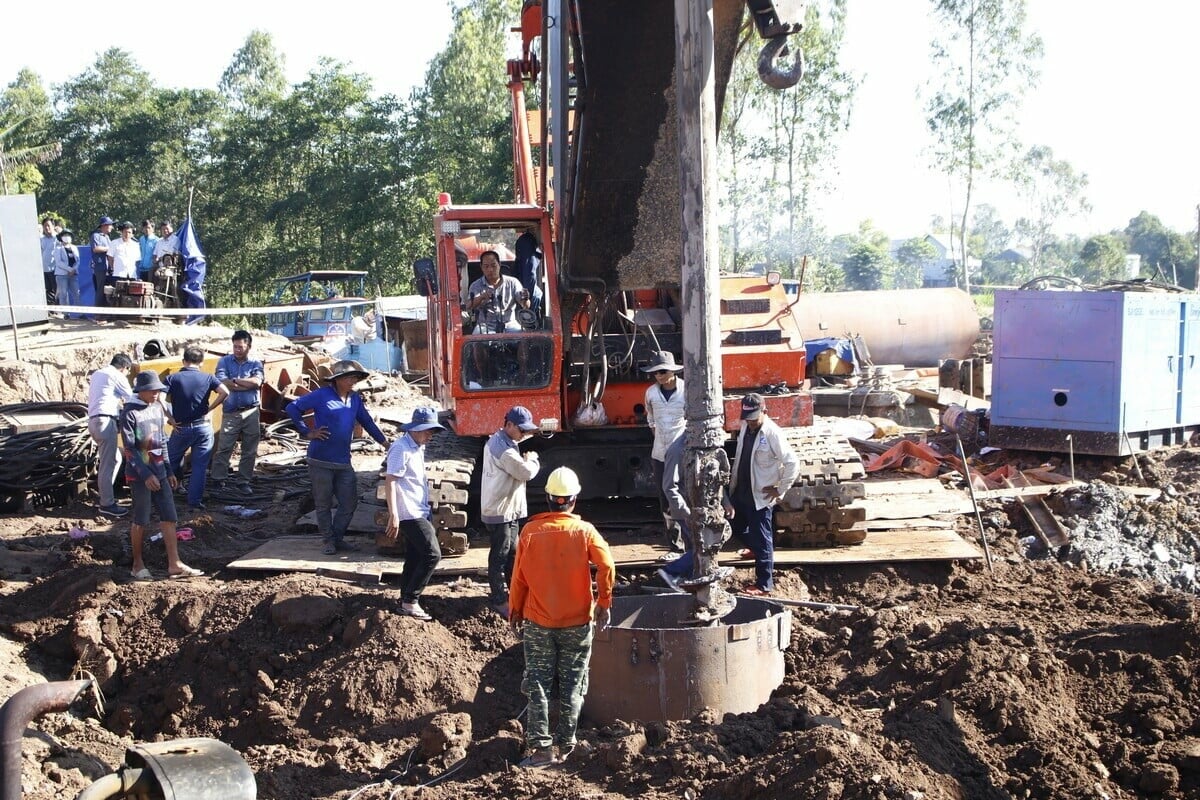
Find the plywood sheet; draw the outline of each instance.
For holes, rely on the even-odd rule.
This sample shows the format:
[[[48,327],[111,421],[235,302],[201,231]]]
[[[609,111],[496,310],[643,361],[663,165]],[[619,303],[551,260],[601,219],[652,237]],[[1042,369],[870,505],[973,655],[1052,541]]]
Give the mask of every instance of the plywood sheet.
[[[868,520],[889,519],[908,519],[937,514],[964,514],[973,512],[973,506],[968,497],[956,492],[944,492],[943,494],[917,495],[897,495],[870,497],[855,502],[866,507]]]
[[[777,566],[972,559],[982,558],[980,551],[949,529],[908,530],[870,531],[863,544],[845,547],[785,549],[775,551]],[[227,566],[233,569],[275,572],[288,571],[311,572],[322,569],[356,572],[371,576],[396,576],[403,569],[403,559],[379,555],[368,540],[357,536],[350,539],[362,550],[329,556],[322,555],[320,536],[278,536]],[[657,558],[666,551],[661,546],[639,543],[612,543],[611,548],[619,569],[649,569],[659,566]],[[486,575],[488,547],[474,546],[463,556],[443,558],[437,569],[439,575]],[[722,563],[750,566],[753,562],[737,560],[734,552],[722,553]]]
[[[866,498],[895,495],[930,494],[945,494],[947,490],[942,482],[935,478],[914,478],[908,479],[870,480],[863,482]]]

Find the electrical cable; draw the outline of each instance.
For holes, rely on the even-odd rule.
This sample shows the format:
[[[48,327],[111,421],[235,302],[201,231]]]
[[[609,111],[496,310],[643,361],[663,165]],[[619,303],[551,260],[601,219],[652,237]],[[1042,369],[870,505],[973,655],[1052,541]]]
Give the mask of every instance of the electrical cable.
[[[0,414],[36,413],[41,414],[61,413],[75,418],[65,424],[48,429],[28,431],[7,436],[0,436],[0,508],[15,510],[27,499],[36,507],[41,508],[65,505],[71,500],[76,486],[86,483],[95,473],[97,448],[88,431],[87,408],[84,404],[62,402],[16,404],[0,406]]]

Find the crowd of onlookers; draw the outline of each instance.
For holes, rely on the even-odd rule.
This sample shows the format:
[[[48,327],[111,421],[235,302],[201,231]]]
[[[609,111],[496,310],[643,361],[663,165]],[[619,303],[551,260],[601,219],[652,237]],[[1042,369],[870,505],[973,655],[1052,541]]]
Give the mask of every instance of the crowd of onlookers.
[[[74,232],[62,226],[60,220],[48,216],[42,219],[40,243],[47,305],[81,306],[80,270],[86,253],[91,267],[94,296],[93,305],[100,307],[108,305],[105,289],[120,280],[152,281],[155,270],[179,254],[179,240],[169,219],[160,221],[157,236],[151,219],[144,219],[141,224],[142,235],[134,239],[134,224],[128,220],[117,224],[109,216],[101,216],[96,227],[82,246],[76,244]],[[111,237],[115,226],[117,237]]]

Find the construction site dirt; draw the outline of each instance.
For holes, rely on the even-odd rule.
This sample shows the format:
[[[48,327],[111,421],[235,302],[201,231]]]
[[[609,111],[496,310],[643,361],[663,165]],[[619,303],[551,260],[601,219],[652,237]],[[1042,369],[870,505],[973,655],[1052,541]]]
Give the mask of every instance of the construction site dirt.
[[[1086,486],[1049,495],[1046,503],[1071,533],[1070,547],[1051,553],[1039,547],[1015,501],[987,497],[980,512],[995,571],[981,560],[787,568],[777,577],[776,598],[845,604],[857,610],[795,609],[784,683],[761,709],[737,716],[702,713],[685,722],[582,725],[581,744],[563,764],[540,770],[521,769],[523,698],[521,643],[490,608],[482,576],[436,580],[421,602],[435,619],[427,624],[399,614],[400,593],[390,582],[368,583],[305,573],[248,574],[226,566],[273,537],[290,533],[308,506],[302,498],[259,503],[265,513],[244,517],[215,503],[203,516],[184,520],[194,537],[180,544],[185,561],[204,570],[202,579],[131,581],[127,522],[96,517],[90,502],[0,516],[0,700],[35,683],[91,673],[103,688],[103,706],[91,701],[34,720],[22,741],[24,798],[68,798],[120,765],[131,743],[214,736],[238,749],[255,773],[259,798],[340,800],[512,798],[1045,798],[1200,797],[1200,638],[1194,566],[1200,556],[1200,451],[1185,446],[1131,459],[1076,459],[1075,471]],[[397,382],[371,399],[371,412],[400,414],[422,399],[416,390]],[[383,450],[369,448],[354,455],[363,492],[370,490]],[[658,583],[649,570],[619,573],[618,592],[635,593]],[[966,513],[953,521],[963,539],[979,542],[975,517]],[[992,455],[1023,468],[1042,463],[1037,453]],[[149,545],[150,571],[166,574],[162,544]],[[617,517],[612,506],[582,510],[604,520]]]

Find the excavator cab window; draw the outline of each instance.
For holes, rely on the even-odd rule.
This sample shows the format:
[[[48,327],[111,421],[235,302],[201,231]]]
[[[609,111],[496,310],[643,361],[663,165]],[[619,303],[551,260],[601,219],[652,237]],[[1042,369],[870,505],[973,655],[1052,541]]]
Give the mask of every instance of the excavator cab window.
[[[549,337],[503,334],[483,339],[464,341],[460,363],[462,371],[462,387],[468,391],[482,391],[543,389],[549,385],[552,373],[553,343]]]

